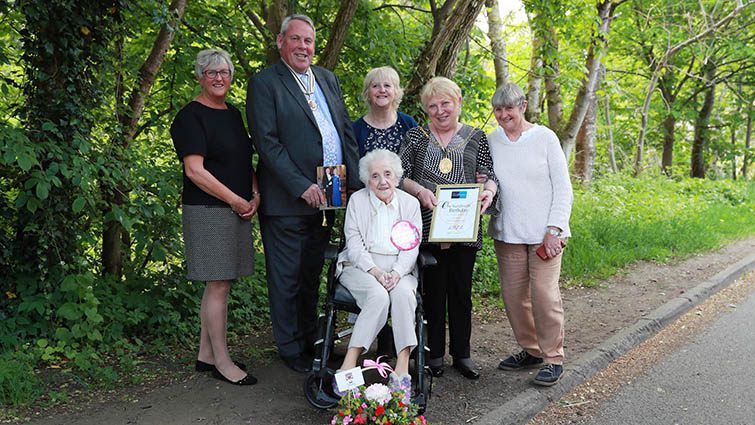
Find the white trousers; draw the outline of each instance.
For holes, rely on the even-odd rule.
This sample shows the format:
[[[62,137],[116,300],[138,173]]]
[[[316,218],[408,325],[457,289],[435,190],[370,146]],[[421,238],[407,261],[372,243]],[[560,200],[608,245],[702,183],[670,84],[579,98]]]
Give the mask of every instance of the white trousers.
[[[351,293],[361,310],[356,321],[348,347],[360,347],[366,350],[370,347],[379,332],[386,323],[390,309],[395,346],[397,353],[408,346],[412,349],[418,345],[415,330],[415,320],[417,278],[410,274],[403,276],[396,287],[389,292],[380,284],[374,276],[355,267],[346,265],[340,277],[340,281]],[[390,272],[397,258],[396,255],[371,254],[376,265],[384,271]]]

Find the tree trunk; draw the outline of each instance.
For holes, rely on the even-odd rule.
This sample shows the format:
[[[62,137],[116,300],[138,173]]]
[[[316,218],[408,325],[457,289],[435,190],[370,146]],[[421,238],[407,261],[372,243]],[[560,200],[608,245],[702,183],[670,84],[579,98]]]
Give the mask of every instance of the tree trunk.
[[[488,37],[491,43],[491,48],[494,58],[494,64],[496,79],[496,88],[509,82],[509,69],[505,41],[503,24],[501,19],[498,0],[486,0],[485,4],[487,10],[488,32]]]
[[[436,74],[442,76],[452,79],[457,68],[459,51],[466,41],[485,3],[485,0],[470,0],[464,10],[455,9],[453,14],[449,18],[447,25],[450,31],[450,35],[441,56],[438,61]]]
[[[732,153],[733,151],[732,158],[732,180],[736,181],[737,177],[736,144],[736,128],[733,126],[730,127],[731,135]]]
[[[752,123],[752,114],[749,114],[747,121],[747,126],[745,138],[745,147],[743,160],[743,164],[741,173],[743,180],[747,180],[748,178],[750,158],[749,152],[751,145]]]
[[[610,110],[610,101],[607,89],[604,96],[604,103],[605,117],[608,134],[609,144],[608,146],[611,169],[613,173],[617,173],[618,171],[616,160],[614,144],[614,139],[612,129]]]
[[[119,111],[128,111],[119,117],[122,133],[115,143],[119,146],[114,152],[124,152],[128,150],[138,127],[138,122],[142,115],[146,99],[156,79],[158,72],[164,61],[166,53],[175,35],[175,29],[186,8],[187,0],[172,0],[169,10],[174,11],[172,20],[162,26],[147,58],[140,68],[135,87],[132,91],[127,107],[119,107]],[[129,239],[120,221],[113,217],[124,203],[126,194],[128,190],[122,183],[115,187],[103,187],[104,196],[108,206],[104,213],[105,223],[103,233],[102,259],[103,273],[120,277],[122,273],[123,262],[122,241]]]
[[[544,60],[546,97],[547,103],[548,127],[554,130],[560,128],[563,116],[563,107],[559,81],[560,75],[560,71],[558,57],[559,44],[555,28],[551,27],[548,32],[546,42],[553,51],[546,57],[552,58]]]
[[[705,80],[709,87],[706,91],[704,96],[704,100],[695,123],[694,134],[691,156],[691,177],[698,178],[705,178],[705,164],[704,155],[708,139],[709,130],[708,125],[712,113],[715,100],[715,83],[714,81],[716,69],[716,65],[710,62],[704,65],[705,76]]]
[[[528,105],[525,114],[525,119],[530,122],[535,123],[541,123],[541,106],[542,74],[543,69],[542,50],[545,41],[533,33],[532,51],[528,76],[528,83],[526,96]]]
[[[333,71],[337,65],[340,52],[342,48],[351,23],[359,4],[359,0],[345,0],[342,1],[334,23],[331,28],[331,32],[326,45],[321,54],[318,64],[327,69]]]
[[[441,8],[433,10],[433,35],[417,58],[413,69],[406,85],[403,104],[407,105],[409,111],[421,116],[422,112],[419,108],[412,111],[419,103],[419,93],[423,85],[431,78],[436,75],[452,76],[455,69],[458,52],[472,27],[484,3],[484,0],[447,0]],[[455,3],[455,8],[450,9]]]
[[[662,170],[667,177],[671,177],[673,172],[672,168],[673,166],[673,149],[675,138],[675,131],[676,119],[670,112],[665,118],[663,122],[664,133],[663,140],[662,165]]]
[[[573,176],[582,181],[583,184],[588,185],[591,183],[594,167],[594,163],[596,151],[595,143],[596,135],[596,123],[598,96],[593,94],[587,111],[582,124],[576,138],[575,159],[573,172]]]

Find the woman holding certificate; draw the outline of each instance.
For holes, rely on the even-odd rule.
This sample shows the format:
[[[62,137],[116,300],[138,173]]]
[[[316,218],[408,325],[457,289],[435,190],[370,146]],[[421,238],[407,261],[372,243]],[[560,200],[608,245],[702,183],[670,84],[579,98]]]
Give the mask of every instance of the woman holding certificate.
[[[502,370],[519,370],[527,368],[541,368],[533,381],[536,385],[551,386],[556,384],[563,374],[564,313],[559,288],[559,280],[564,240],[570,236],[569,221],[573,196],[566,161],[556,134],[546,127],[527,122],[524,118],[527,103],[522,89],[514,84],[508,83],[499,87],[493,95],[492,104],[499,127],[489,134],[490,147],[501,190],[498,209],[503,212],[489,221],[489,235],[494,239],[503,299],[511,326],[522,351],[507,358],[498,365]]]
[[[406,135],[400,153],[404,170],[403,189],[420,200],[423,223],[423,246],[435,256],[439,265],[426,271],[426,281],[430,283],[425,288],[424,300],[425,316],[428,322],[428,336],[430,352],[428,363],[434,376],[439,377],[444,373],[446,310],[447,305],[450,343],[449,348],[455,368],[468,379],[479,379],[479,372],[470,357],[472,274],[477,251],[482,248],[482,233],[478,225],[476,241],[467,242],[455,242],[429,243],[429,238],[433,211],[439,203],[435,194],[437,185],[475,184],[477,173],[488,178],[479,194],[481,214],[491,205],[497,190],[497,181],[493,172],[491,158],[486,136],[483,130],[458,122],[462,104],[461,90],[455,83],[445,77],[434,77],[424,86],[421,93],[421,102],[430,119],[429,124],[409,130]]]

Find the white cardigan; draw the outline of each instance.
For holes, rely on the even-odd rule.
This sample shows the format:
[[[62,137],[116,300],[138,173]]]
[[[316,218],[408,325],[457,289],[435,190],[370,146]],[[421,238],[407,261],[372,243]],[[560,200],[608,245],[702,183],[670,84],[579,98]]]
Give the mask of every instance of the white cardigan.
[[[571,236],[569,225],[573,195],[566,161],[558,139],[555,133],[546,127],[536,124],[534,127],[524,132],[516,142],[510,141],[500,126],[487,136],[493,161],[495,174],[499,181],[499,214],[489,221],[488,234],[494,239],[514,244],[542,244],[547,226],[555,226],[562,229],[562,237]]]
[[[337,261],[336,276],[339,276],[345,265],[351,265],[365,272],[376,266],[369,251],[371,238],[372,221],[377,213],[369,200],[369,188],[363,188],[355,193],[349,198],[344,225],[345,249],[340,253]],[[395,189],[395,195],[398,199],[400,220],[407,220],[417,227],[421,236],[422,232],[422,220],[419,202],[416,198],[399,189]],[[398,257],[393,267],[401,276],[412,273],[414,269],[419,250],[419,245],[412,250],[404,251],[399,251]]]

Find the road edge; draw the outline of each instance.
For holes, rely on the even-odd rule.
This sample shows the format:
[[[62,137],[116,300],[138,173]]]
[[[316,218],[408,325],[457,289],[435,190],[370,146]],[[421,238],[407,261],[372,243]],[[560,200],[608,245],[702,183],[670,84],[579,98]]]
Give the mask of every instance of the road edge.
[[[597,347],[572,362],[567,362],[564,375],[556,386],[548,388],[531,387],[474,422],[479,425],[504,425],[524,423],[548,407],[550,403],[561,398],[586,380],[607,367],[610,363],[651,337],[683,314],[691,310],[714,294],[728,286],[739,278],[755,269],[755,254],[751,254],[712,277],[681,295],[672,299],[632,325],[622,330]]]

